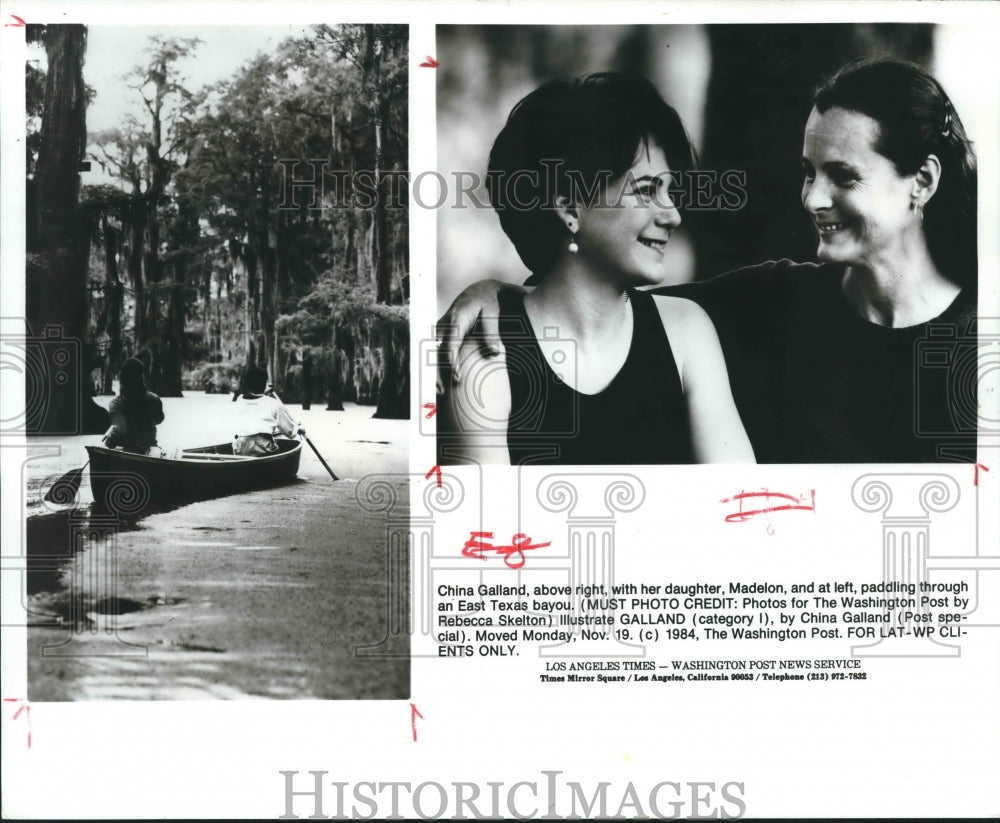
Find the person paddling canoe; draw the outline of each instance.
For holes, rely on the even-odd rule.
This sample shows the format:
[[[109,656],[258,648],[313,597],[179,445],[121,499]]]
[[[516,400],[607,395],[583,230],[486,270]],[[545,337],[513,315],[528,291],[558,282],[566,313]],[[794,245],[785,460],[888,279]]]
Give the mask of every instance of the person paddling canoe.
[[[233,398],[238,405],[235,427],[234,454],[245,456],[263,456],[275,453],[279,448],[274,438],[280,434],[290,438],[304,434],[303,428],[293,420],[281,402],[276,398],[266,393],[268,378],[266,370],[252,366],[244,373],[240,386]]]

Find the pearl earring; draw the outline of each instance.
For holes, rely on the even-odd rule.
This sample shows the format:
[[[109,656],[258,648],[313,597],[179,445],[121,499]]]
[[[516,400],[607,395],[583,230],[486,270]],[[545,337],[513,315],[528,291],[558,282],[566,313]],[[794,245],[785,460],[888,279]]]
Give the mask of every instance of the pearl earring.
[[[575,235],[572,236],[567,248],[570,253],[574,254],[578,253],[579,249],[579,245],[576,243]]]

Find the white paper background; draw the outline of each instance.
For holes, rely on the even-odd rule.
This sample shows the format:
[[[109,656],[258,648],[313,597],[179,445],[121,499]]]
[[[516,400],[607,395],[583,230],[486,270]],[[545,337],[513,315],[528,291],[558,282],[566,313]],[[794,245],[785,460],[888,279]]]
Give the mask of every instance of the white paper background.
[[[220,702],[32,704],[30,751],[24,719],[12,720],[16,702],[3,704],[3,808],[6,817],[277,817],[286,809],[282,771],[298,771],[296,789],[310,787],[309,770],[326,771],[325,781],[455,781],[488,782],[544,781],[543,770],[555,770],[592,791],[601,780],[612,783],[608,813],[614,815],[626,784],[633,782],[642,801],[660,781],[741,782],[748,816],[928,816],[995,815],[1000,809],[1000,629],[980,627],[962,638],[960,658],[865,659],[866,681],[830,683],[693,683],[652,686],[541,684],[542,660],[526,655],[511,659],[418,659],[413,663],[411,700],[423,716],[412,741],[410,702]],[[409,22],[411,174],[435,168],[434,71],[417,65],[434,51],[434,22],[663,22],[948,21],[964,60],[938,73],[976,140],[980,169],[981,316],[1000,316],[997,294],[997,53],[1000,17],[996,4],[582,3],[169,3],[3,3],[0,19],[15,14],[30,22],[213,24],[264,22]],[[644,485],[646,503],[615,521],[617,582],[874,582],[882,579],[880,515],[861,512],[850,500],[855,478],[880,467],[622,467]],[[0,29],[3,67],[2,315],[19,316],[23,295],[23,122],[23,29]],[[541,470],[519,477],[513,470],[485,475],[481,521],[458,513],[435,521],[434,551],[459,553],[470,530],[524,531],[543,541],[566,534],[565,516],[541,511],[532,494]],[[413,353],[429,335],[435,312],[435,214],[415,209],[410,213]],[[892,472],[929,470],[953,475],[963,495],[955,510],[932,518],[931,554],[971,555],[976,542],[972,466],[893,467]],[[770,535],[763,520],[726,525],[721,498],[763,487],[795,493],[816,489],[817,511],[775,514]],[[850,642],[732,647],[663,644],[649,648],[656,661],[713,657],[848,657]],[[980,554],[997,554],[998,451],[984,440],[979,460],[992,469],[980,477]],[[434,462],[433,438],[420,435],[419,404],[433,401],[431,376],[414,355],[411,471],[422,476]],[[19,555],[19,454],[3,448],[3,555]],[[3,630],[3,698],[25,695],[24,630]],[[960,573],[983,587],[976,620],[1000,625],[999,572]],[[22,394],[15,375],[3,374],[4,407]],[[416,635],[413,652],[435,654],[436,644]],[[477,489],[478,472],[457,472],[468,491]],[[294,811],[305,818],[313,812],[310,799],[297,798]],[[325,814],[335,814],[335,792],[327,782]],[[491,560],[489,582],[503,581],[504,569]],[[518,806],[528,815],[536,807],[525,789]],[[568,795],[563,794],[555,813],[569,813]],[[434,810],[436,793],[429,792],[424,809]],[[4,600],[18,596],[4,579]]]

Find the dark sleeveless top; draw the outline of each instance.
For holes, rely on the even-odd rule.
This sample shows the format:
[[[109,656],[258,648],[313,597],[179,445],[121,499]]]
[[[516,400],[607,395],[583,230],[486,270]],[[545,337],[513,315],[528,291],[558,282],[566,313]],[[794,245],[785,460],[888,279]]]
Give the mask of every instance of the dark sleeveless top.
[[[568,386],[549,366],[525,312],[523,294],[499,291],[501,339],[506,350],[507,370],[511,392],[511,409],[506,436],[512,464],[669,464],[693,462],[687,407],[673,354],[653,298],[644,292],[628,291],[633,311],[633,335],[630,349],[623,367],[604,390],[594,395],[581,394]],[[546,328],[541,339],[557,364],[564,360],[570,368],[574,360],[561,351],[568,343]]]
[[[699,303],[711,317],[723,348],[735,401],[759,463],[909,463],[974,462],[977,458],[977,430],[978,412],[978,358],[982,357],[977,332],[976,289],[965,289],[938,318],[905,328],[883,327],[863,320],[841,295],[842,265],[799,264],[784,259],[742,269],[693,284],[657,289],[654,294],[682,296]]]

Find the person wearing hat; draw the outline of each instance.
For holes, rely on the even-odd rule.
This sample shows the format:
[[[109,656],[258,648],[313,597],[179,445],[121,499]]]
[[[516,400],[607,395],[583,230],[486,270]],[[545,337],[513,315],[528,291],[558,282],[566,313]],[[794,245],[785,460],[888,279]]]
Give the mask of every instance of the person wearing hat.
[[[278,399],[267,393],[268,376],[266,370],[252,366],[244,374],[239,388],[232,399],[238,403],[235,438],[233,448],[234,454],[245,456],[264,456],[275,453],[280,449],[274,438],[279,434],[291,438],[302,431],[301,427],[292,419],[283,405]]]
[[[158,450],[156,425],[164,420],[162,401],[157,395],[147,390],[145,383],[145,365],[137,358],[129,358],[122,365],[119,376],[120,382],[119,394],[109,404],[111,426],[102,440],[108,448],[119,448],[124,451],[141,454],[149,454],[154,448]]]

